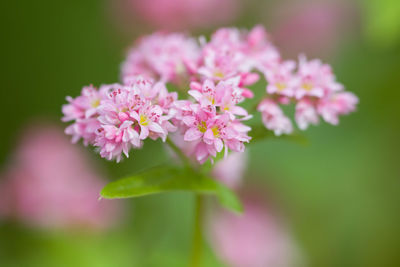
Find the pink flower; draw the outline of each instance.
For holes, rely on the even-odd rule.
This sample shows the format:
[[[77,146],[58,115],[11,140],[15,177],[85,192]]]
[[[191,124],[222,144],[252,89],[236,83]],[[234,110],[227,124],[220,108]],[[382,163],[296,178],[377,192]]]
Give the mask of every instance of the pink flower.
[[[246,57],[242,50],[244,45],[243,34],[242,32],[235,28],[223,28],[216,31],[212,36],[210,42],[204,45],[202,52],[202,63],[198,69],[198,73],[206,78],[216,80],[225,80],[241,74],[239,73],[251,71],[245,64]]]
[[[160,82],[154,84],[153,81],[142,77],[135,77],[131,76],[127,85],[114,84],[101,86],[99,92],[92,87],[85,87],[81,95],[75,99],[69,98],[71,104],[64,106],[63,110],[65,115],[64,120],[76,120],[66,129],[66,133],[74,135],[74,141],[84,138],[85,142],[98,147],[101,156],[110,160],[115,158],[119,162],[122,158],[122,154],[128,155],[130,148],[140,148],[142,145],[142,141],[148,137],[154,139],[161,138],[164,142],[168,133],[176,130],[176,128],[170,121],[176,113],[174,103],[177,98],[177,93],[169,93],[164,84]]]
[[[293,130],[292,124],[288,117],[285,116],[281,108],[272,100],[267,98],[262,101],[258,106],[257,110],[262,113],[262,119],[264,124],[267,129],[274,131],[275,135],[279,136],[283,134],[290,134]]]
[[[217,153],[221,152],[224,147],[226,148],[226,154],[228,149],[239,152],[244,152],[244,142],[249,142],[250,138],[246,135],[250,128],[245,126],[240,122],[235,120],[231,120],[229,114],[217,114],[215,107],[209,105],[210,109],[202,108],[197,104],[192,104],[190,113],[183,117],[182,121],[186,129],[184,135],[184,140],[187,142],[196,142],[197,144],[194,153],[196,158],[200,163],[204,163],[209,157],[216,157]]]
[[[214,167],[212,171],[213,176],[217,179],[223,182],[223,183],[231,188],[237,188],[241,185],[245,169],[246,169],[248,157],[246,153],[241,153],[233,152],[223,159],[217,162]]]
[[[101,126],[97,120],[98,113],[97,109],[101,101],[105,96],[110,88],[107,86],[103,86],[98,90],[92,86],[87,86],[82,89],[81,95],[75,98],[67,97],[69,104],[63,105],[62,110],[64,117],[61,119],[65,122],[74,121],[65,131],[67,135],[72,135],[72,140],[75,144],[77,142],[82,138],[85,145],[93,143],[96,136],[96,130]]]
[[[304,99],[297,103],[296,108],[295,119],[298,126],[301,130],[303,130],[307,129],[309,124],[317,125],[319,123],[319,119],[316,108],[315,107],[310,100]]]
[[[317,108],[318,112],[323,118],[327,122],[336,126],[339,122],[338,115],[344,115],[348,114],[356,109],[356,105],[357,105],[359,101],[357,97],[353,93],[347,92],[343,92],[339,93],[333,94],[325,99],[321,100],[318,104]]]
[[[194,148],[190,156],[202,164],[208,159],[212,160],[225,146],[225,155],[230,151],[244,152],[244,144],[250,141],[248,134],[250,128],[241,122],[253,117],[247,110],[239,105],[247,98],[251,98],[255,95],[248,87],[256,83],[262,72],[268,83],[266,88],[267,94],[256,109],[261,112],[263,124],[276,135],[289,134],[293,131],[292,123],[279,106],[294,103],[296,107],[295,119],[301,129],[306,129],[309,124],[318,124],[320,115],[328,122],[337,124],[339,115],[351,112],[357,103],[355,96],[351,97],[346,93],[339,93],[345,89],[337,82],[330,66],[317,59],[308,61],[305,56],[300,56],[297,71],[295,61],[283,61],[278,51],[270,41],[267,32],[260,24],[249,31],[234,28],[221,28],[214,32],[209,42],[202,36],[198,41],[183,34],[158,32],[141,38],[130,51],[122,67],[122,84],[105,85],[98,90],[92,87],[85,87],[81,95],[75,99],[68,98],[69,104],[63,107],[64,121],[72,121],[71,125],[66,129],[66,133],[72,135],[75,142],[82,138],[85,144],[94,144],[102,157],[119,161],[133,148],[140,148],[146,138],[166,140],[168,134],[177,130],[189,147]],[[168,92],[167,87],[170,83],[180,89],[180,93],[192,98],[178,100],[177,92]]]
[[[321,98],[328,94],[338,91],[343,90],[343,86],[336,82],[335,77],[330,66],[326,64],[322,64],[321,60],[317,60],[308,61],[304,56],[300,56],[299,61],[299,67],[297,75],[297,84],[295,94],[296,99],[300,99],[305,96]]]
[[[261,26],[256,26],[249,32],[239,30],[235,28],[223,28],[218,30],[213,34],[209,43],[204,44],[202,52],[202,62],[198,69],[198,73],[206,78],[217,81],[230,79],[240,75],[240,87],[254,84],[258,79],[258,74],[250,72],[256,70],[263,72],[269,67],[274,66],[280,62],[280,56],[275,47],[269,42],[265,29]],[[252,93],[249,92],[249,97],[252,97]]]
[[[248,115],[247,111],[243,108],[236,105],[244,100],[245,90],[239,87],[240,77],[236,77],[225,81],[221,81],[215,86],[214,82],[210,80],[205,80],[203,84],[192,82],[191,85],[192,90],[188,92],[194,99],[200,103],[201,107],[206,107],[210,106],[219,107],[222,112],[225,113],[230,114],[232,119],[234,119],[235,115],[247,117]]]
[[[96,139],[94,145],[100,148],[100,155],[110,160],[114,158],[119,162],[122,157],[122,153],[128,157],[129,150],[132,148],[139,148],[143,145],[141,141],[149,137],[153,139],[161,138],[164,142],[169,131],[174,131],[175,127],[169,123],[170,116],[168,107],[173,105],[165,101],[174,101],[166,90],[165,86],[158,84],[154,84],[149,80],[138,78],[128,86],[124,85],[117,85],[107,98],[102,100],[101,104],[98,108],[100,127],[97,132]],[[154,103],[163,102],[164,108]]]
[[[184,77],[188,76],[189,73],[193,72],[196,67],[200,54],[199,48],[195,40],[182,34],[176,33],[166,34],[161,32],[150,35],[141,38],[129,52],[127,59],[122,66],[122,78],[124,83],[128,83],[132,76],[142,75],[149,78],[159,79],[165,82],[177,82]]]
[[[358,16],[356,7],[354,1],[344,1],[327,0],[323,1],[307,1],[285,2],[277,2],[273,8],[269,7],[273,12],[273,25],[277,26],[272,30],[274,39],[284,53],[290,56],[298,54],[298,51],[309,53],[313,56],[331,56],[335,54],[334,52],[339,48],[342,40],[355,30],[359,23],[353,19]],[[266,14],[266,17],[272,18]]]
[[[296,85],[295,83],[294,76],[293,72],[296,66],[296,63],[292,61],[286,61],[278,64],[274,67],[268,68],[265,72],[266,79],[268,83],[267,90],[268,94],[277,94],[288,97],[294,97],[294,90]]]
[[[275,66],[279,64],[282,60],[280,55],[278,51],[269,40],[268,34],[265,29],[262,25],[257,25],[248,33],[245,39],[244,53],[246,54],[246,64],[250,70],[254,68],[262,72],[264,72],[270,68]]]
[[[238,215],[225,210],[219,210],[211,214],[208,219],[208,226],[209,238],[217,256],[226,264],[233,267],[264,267],[268,266],[279,267],[297,266],[298,256],[298,251],[288,231],[277,216],[269,209],[258,193],[252,191],[247,193],[242,196],[244,204],[244,214]]]
[[[94,229],[101,229],[111,226],[118,217],[119,209],[116,201],[98,200],[100,191],[104,183],[97,171],[93,169],[85,154],[78,148],[70,145],[60,130],[52,126],[41,125],[34,128],[30,128],[23,137],[17,149],[9,168],[4,175],[0,187],[0,216],[18,220],[25,224],[47,228],[64,228],[87,227]]]

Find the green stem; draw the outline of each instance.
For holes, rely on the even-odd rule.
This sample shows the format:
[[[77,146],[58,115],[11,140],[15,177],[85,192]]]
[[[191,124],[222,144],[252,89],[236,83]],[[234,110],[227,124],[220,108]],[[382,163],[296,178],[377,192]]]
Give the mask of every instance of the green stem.
[[[192,253],[190,263],[190,267],[200,267],[201,263],[203,244],[202,221],[203,223],[203,209],[204,201],[203,196],[199,195],[196,195],[195,204],[195,212],[192,249]],[[182,151],[171,139],[167,138],[166,142],[170,147],[174,151],[184,164],[186,167],[195,169],[188,158]]]
[[[195,213],[194,224],[192,246],[192,253],[190,262],[190,266],[193,267],[199,267],[201,266],[201,262],[203,247],[203,241],[202,224],[203,220],[204,212],[203,208],[204,202],[203,196],[199,195],[196,195],[195,206]]]
[[[187,157],[177,145],[169,138],[168,139],[167,137],[166,142],[170,147],[187,167],[191,166],[191,164],[188,158]]]

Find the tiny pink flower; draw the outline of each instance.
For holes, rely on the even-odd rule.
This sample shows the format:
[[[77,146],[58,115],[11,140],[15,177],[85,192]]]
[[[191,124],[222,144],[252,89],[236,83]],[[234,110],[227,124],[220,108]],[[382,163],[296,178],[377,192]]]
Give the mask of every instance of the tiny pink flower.
[[[265,72],[266,79],[268,83],[267,90],[268,94],[276,94],[288,97],[293,97],[294,95],[295,84],[293,72],[296,66],[296,63],[292,61],[286,61],[277,65],[273,68],[267,69]]]
[[[165,82],[178,82],[181,76],[187,76],[192,70],[196,68],[200,53],[199,48],[195,40],[178,33],[167,34],[163,33],[156,33],[151,35],[143,37],[139,41],[130,51],[127,59],[122,66],[122,78],[124,83],[128,83],[132,76],[143,75],[152,78],[159,79]]]
[[[244,55],[240,53],[234,51],[235,48],[229,45],[225,45],[216,47],[211,45],[204,48],[202,58],[203,56],[203,64],[198,69],[198,73],[206,78],[211,79],[217,81],[221,80],[225,80],[233,77],[239,75],[242,69],[240,69],[241,63],[244,59]]]
[[[240,121],[231,121],[229,114],[217,114],[215,109],[210,111],[210,110],[201,107],[193,103],[192,108],[192,114],[183,117],[182,121],[186,126],[184,137],[185,142],[196,142],[198,143],[194,151],[196,159],[201,163],[205,162],[210,157],[216,157],[217,153],[221,152],[225,146],[225,154],[229,148],[233,151],[242,152],[244,151],[244,142],[249,142],[250,138],[247,133],[251,128],[244,126]]]
[[[229,79],[225,81],[220,81],[216,86],[212,80],[205,80],[203,84],[192,82],[191,85],[192,90],[188,92],[195,100],[199,102],[202,107],[219,107],[221,112],[229,114],[231,117],[231,119],[235,119],[235,116],[242,116],[247,117],[248,115],[247,111],[243,108],[236,105],[244,100],[244,95],[245,91],[241,88],[239,86],[240,77],[234,77],[236,78]]]
[[[248,69],[252,69],[255,68],[261,72],[265,72],[269,68],[273,67],[278,64],[281,60],[280,54],[276,48],[272,44],[268,39],[268,34],[265,29],[262,25],[257,25],[249,32],[245,38],[245,44],[243,50],[246,55],[246,64]]]
[[[318,104],[317,108],[318,112],[323,118],[327,122],[336,126],[339,122],[339,115],[344,115],[348,114],[356,109],[356,105],[357,105],[359,101],[357,97],[353,93],[347,92],[343,92],[339,93],[333,94],[325,99],[321,100]]]
[[[310,100],[304,99],[298,102],[296,106],[295,117],[296,122],[298,126],[301,130],[303,130],[307,129],[310,124],[317,125],[319,122],[319,117],[317,113],[317,111],[315,107]]]
[[[296,80],[297,84],[295,94],[296,99],[300,99],[306,96],[321,98],[333,92],[343,90],[343,86],[335,81],[335,77],[333,74],[330,66],[326,64],[322,64],[320,60],[315,59],[308,62],[305,56],[300,56],[299,61],[299,67]]]
[[[142,146],[142,141],[149,137],[153,139],[161,138],[164,142],[169,131],[175,130],[174,126],[168,122],[169,117],[165,113],[170,112],[165,104],[164,109],[160,106],[152,103],[152,100],[159,101],[158,96],[162,91],[163,99],[164,103],[168,94],[165,87],[158,83],[154,84],[148,80],[139,78],[128,86],[124,86],[120,85],[110,92],[108,98],[102,101],[98,111],[100,115],[98,119],[101,124],[101,126],[97,132],[96,140],[94,145],[99,147],[101,156],[110,160],[114,158],[120,161],[122,157],[122,153],[128,157],[129,150],[132,148],[138,148]],[[172,102],[167,104],[171,106]]]
[[[156,139],[159,137],[165,141],[167,134],[164,130],[160,124],[160,120],[162,116],[162,110],[160,106],[156,105],[147,104],[147,105],[141,108],[138,112],[132,111],[130,114],[138,123],[140,127],[140,139],[143,140],[150,136],[152,139]]]
[[[82,89],[81,95],[75,98],[67,97],[69,104],[63,105],[62,110],[64,117],[61,119],[65,122],[73,121],[73,123],[65,129],[65,133],[72,136],[72,142],[76,143],[82,138],[85,145],[91,144],[94,142],[96,135],[96,131],[100,126],[100,125],[97,119],[98,115],[98,107],[110,88],[107,86],[103,86],[98,90],[92,86],[87,86]]]
[[[274,131],[275,135],[279,136],[283,134],[288,134],[292,133],[293,129],[292,123],[289,118],[285,116],[282,110],[273,100],[269,99],[264,99],[258,106],[257,110],[262,113],[262,119],[264,124],[267,129]]]

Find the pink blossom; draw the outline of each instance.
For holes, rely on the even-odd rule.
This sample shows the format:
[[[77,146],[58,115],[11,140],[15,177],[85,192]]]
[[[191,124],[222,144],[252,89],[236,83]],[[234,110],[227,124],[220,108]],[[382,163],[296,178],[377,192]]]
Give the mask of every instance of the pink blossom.
[[[246,71],[243,69],[241,69],[241,64],[244,60],[244,54],[238,53],[234,50],[235,47],[225,44],[221,46],[212,46],[204,48],[202,58],[203,56],[203,64],[198,69],[198,73],[206,78],[212,79],[217,81],[231,78],[240,74],[241,71]]]
[[[222,112],[230,114],[232,119],[234,119],[235,115],[240,116],[248,116],[247,111],[243,108],[236,105],[243,101],[245,92],[239,85],[240,77],[236,77],[225,81],[220,81],[216,86],[212,80],[205,80],[203,84],[200,84],[195,82],[191,83],[191,89],[188,93],[198,101],[202,107],[206,107],[210,106],[219,107]]]
[[[226,264],[233,267],[264,267],[268,266],[279,267],[297,266],[299,260],[297,248],[294,243],[287,228],[283,225],[281,221],[265,203],[258,192],[249,191],[242,195],[242,199],[244,203],[244,214],[238,215],[225,210],[219,210],[211,214],[208,219],[208,226],[209,238],[217,256]]]
[[[159,79],[165,82],[177,82],[184,77],[188,76],[196,67],[200,54],[199,48],[195,40],[179,33],[174,33],[168,34],[159,32],[148,36],[142,37],[129,52],[126,60],[122,66],[122,78],[124,83],[128,83],[132,76],[142,75],[148,77]]]
[[[228,114],[218,114],[215,107],[211,105],[206,108],[202,108],[199,104],[191,104],[182,119],[182,123],[184,126],[184,140],[187,142],[196,142],[197,144],[194,151],[195,158],[201,163],[205,162],[210,157],[214,157],[225,148],[225,154],[229,148],[233,151],[242,152],[244,151],[244,142],[249,142],[250,138],[246,133],[251,129],[243,125],[240,121],[232,120]]]
[[[34,128],[29,128],[17,148],[8,170],[2,176],[0,187],[0,216],[18,220],[27,225],[49,228],[62,228],[89,227],[95,229],[108,227],[112,225],[118,217],[119,209],[116,201],[98,200],[99,192],[104,185],[103,181],[96,170],[92,168],[85,154],[78,148],[70,145],[60,130],[52,126],[41,125]]]
[[[271,99],[266,98],[258,106],[257,110],[262,113],[262,119],[264,124],[267,129],[274,131],[275,135],[290,134],[293,130],[292,124],[288,117],[285,116],[281,108]]]
[[[357,97],[353,93],[347,92],[342,92],[340,93],[332,94],[332,95],[320,101],[317,108],[318,112],[323,118],[327,122],[336,126],[339,122],[338,115],[344,115],[348,114],[356,109],[356,105],[357,105],[359,101]]]
[[[268,94],[277,94],[288,97],[294,97],[294,90],[296,85],[293,72],[296,66],[296,63],[292,61],[286,61],[278,64],[274,67],[268,68],[265,72],[266,79],[268,83],[267,90]]]
[[[102,157],[119,161],[133,148],[140,148],[146,138],[166,140],[168,134],[177,130],[189,147],[193,148],[190,155],[201,163],[213,158],[225,148],[225,155],[230,151],[243,152],[245,148],[244,144],[250,141],[248,134],[251,128],[242,123],[253,116],[241,105],[247,98],[251,98],[255,95],[249,87],[258,81],[262,73],[267,82],[266,94],[256,109],[261,112],[263,124],[277,135],[293,133],[292,123],[279,106],[292,104],[296,105],[295,119],[300,129],[306,129],[309,124],[318,124],[320,114],[326,121],[337,125],[338,116],[353,111],[357,102],[352,94],[343,93],[344,87],[337,82],[330,66],[317,59],[308,61],[305,56],[300,56],[297,70],[295,61],[283,61],[276,47],[270,42],[268,34],[262,25],[258,25],[249,31],[233,28],[222,28],[215,31],[208,42],[205,37],[200,37],[198,42],[185,34],[175,33],[170,34],[159,32],[141,38],[130,51],[122,67],[123,84],[104,85],[98,91],[92,87],[84,88],[82,95],[74,99],[68,97],[69,104],[63,108],[65,121],[73,121],[65,132],[73,136],[75,142],[82,138],[85,144],[92,144],[97,147]],[[179,87],[181,96],[187,93],[186,98],[178,100],[178,93],[166,90],[169,85]]]
[[[360,27],[354,18],[358,16],[354,1],[347,1],[325,0],[323,1],[300,1],[292,2],[281,1],[276,3],[275,7],[270,7],[274,27],[272,31],[275,40],[284,54],[290,56],[297,55],[299,51],[312,54],[310,56],[332,56],[340,46],[341,41],[350,33],[354,32],[355,28]],[[272,18],[267,13],[266,17]]]
[[[106,86],[102,86],[99,90],[92,86],[86,86],[81,90],[81,95],[75,98],[67,97],[69,104],[63,105],[62,110],[64,117],[61,119],[65,122],[74,121],[65,131],[67,135],[72,135],[72,140],[75,144],[77,142],[82,138],[85,145],[93,143],[96,136],[96,131],[100,125],[97,119],[98,114],[97,109],[100,103],[103,98],[107,93],[110,87]]]
[[[343,90],[343,86],[337,82],[335,77],[330,66],[321,62],[321,61],[316,59],[309,61],[304,56],[300,56],[299,61],[299,67],[297,75],[297,84],[295,94],[296,99],[300,99],[305,96],[321,98],[333,92]]]
[[[301,130],[304,130],[308,128],[309,124],[317,125],[319,123],[319,119],[316,108],[312,103],[310,100],[304,99],[297,103],[296,108],[295,119],[298,126]]]
[[[174,131],[175,127],[167,121],[171,118],[167,106],[173,105],[170,103],[165,103],[165,101],[173,101],[173,99],[166,100],[168,94],[165,87],[159,84],[154,84],[149,80],[138,78],[129,85],[118,85],[110,93],[107,98],[102,100],[101,104],[98,108],[100,127],[97,132],[96,139],[94,145],[99,147],[101,156],[110,160],[114,158],[119,162],[122,157],[122,153],[128,157],[130,148],[140,148],[142,145],[142,141],[148,137],[154,139],[161,138],[164,142],[169,131]],[[156,103],[161,101],[164,102],[164,109]],[[161,92],[162,99],[157,99]],[[154,89],[155,93],[150,92]]]
[[[243,32],[235,28],[223,28],[218,30],[213,34],[209,43],[205,44],[202,50],[202,63],[198,69],[198,73],[206,78],[216,80],[226,80],[239,75],[243,72],[249,72],[251,67],[245,65],[246,57],[243,50],[244,43]]]
[[[213,34],[209,43],[204,44],[202,52],[202,62],[198,69],[198,73],[206,78],[215,80],[217,81],[231,79],[232,77],[239,76],[241,77],[239,85],[240,87],[254,84],[258,79],[258,74],[250,71],[258,70],[263,72],[269,67],[274,66],[280,62],[280,56],[275,47],[269,41],[264,28],[260,25],[255,27],[249,32],[239,30],[235,28],[223,28],[218,30]],[[251,91],[247,90],[250,98],[252,95]]]
[[[269,40],[268,34],[265,29],[262,25],[257,25],[248,33],[245,39],[244,53],[246,54],[246,64],[250,70],[254,68],[262,72],[264,72],[270,68],[275,66],[281,62],[281,57],[278,51],[274,46]]]

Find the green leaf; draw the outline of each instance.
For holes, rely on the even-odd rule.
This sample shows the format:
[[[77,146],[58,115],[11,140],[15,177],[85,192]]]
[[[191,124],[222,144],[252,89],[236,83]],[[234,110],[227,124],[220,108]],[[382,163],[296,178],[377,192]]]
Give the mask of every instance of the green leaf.
[[[303,145],[309,144],[307,138],[303,135],[297,132],[295,132],[289,135],[284,134],[280,136],[276,136],[273,131],[271,131],[265,128],[264,125],[257,125],[255,126],[251,126],[252,129],[249,134],[252,138],[250,142],[250,144],[260,141],[268,139],[279,139],[292,141]]]
[[[172,166],[159,166],[126,178],[110,183],[104,187],[100,194],[104,198],[110,199],[138,197],[153,194],[175,191],[188,191],[200,194],[209,194],[216,195],[222,205],[231,210],[237,212],[242,212],[242,207],[241,203],[234,193],[229,189],[215,180],[208,177],[192,169]]]

